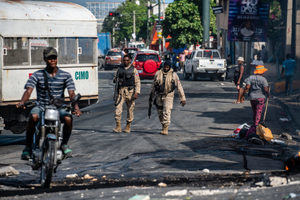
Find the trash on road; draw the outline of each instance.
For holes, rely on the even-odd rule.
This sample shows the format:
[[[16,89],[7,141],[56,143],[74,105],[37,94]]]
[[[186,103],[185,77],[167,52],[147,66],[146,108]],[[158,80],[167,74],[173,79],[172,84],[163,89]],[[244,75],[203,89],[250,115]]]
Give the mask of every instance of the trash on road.
[[[6,176],[19,175],[19,171],[18,171],[14,168],[10,166],[3,166],[5,167],[1,167],[0,170],[0,177],[2,176]]]
[[[246,123],[239,125],[233,132],[231,135],[231,137],[236,138],[244,138],[246,134],[250,127],[247,123]]]
[[[292,199],[298,197],[300,197],[300,194],[290,193],[289,195],[284,198],[285,199]]]
[[[205,173],[209,173],[211,171],[208,169],[203,169],[202,171]]]
[[[185,188],[184,190],[173,190],[166,193],[165,196],[182,196],[187,195],[187,191],[188,192]]]
[[[291,121],[287,118],[280,118],[279,120],[283,122],[286,122]]]
[[[282,140],[276,139],[272,139],[270,142],[274,144],[284,145],[286,143]]]
[[[270,177],[270,186],[274,187],[288,184],[287,178],[283,177]]]
[[[87,174],[85,175],[84,175],[83,179],[93,179],[95,177],[93,177],[88,174]]]
[[[148,195],[136,195],[132,197],[127,200],[150,200],[150,196]]]
[[[293,139],[291,135],[287,133],[282,133],[280,136],[280,137],[288,140],[292,140]]]
[[[80,177],[76,174],[69,174],[65,176],[67,177],[66,178],[72,179]]]
[[[167,184],[162,182],[161,182],[157,185],[160,187],[167,187]]]

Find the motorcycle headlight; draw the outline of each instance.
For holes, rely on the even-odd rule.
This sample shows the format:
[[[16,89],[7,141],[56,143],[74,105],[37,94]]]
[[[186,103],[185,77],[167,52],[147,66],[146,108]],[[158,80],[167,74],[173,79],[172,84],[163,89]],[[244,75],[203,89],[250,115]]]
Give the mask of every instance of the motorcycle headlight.
[[[55,121],[59,120],[59,111],[54,109],[46,109],[45,114],[45,120]]]

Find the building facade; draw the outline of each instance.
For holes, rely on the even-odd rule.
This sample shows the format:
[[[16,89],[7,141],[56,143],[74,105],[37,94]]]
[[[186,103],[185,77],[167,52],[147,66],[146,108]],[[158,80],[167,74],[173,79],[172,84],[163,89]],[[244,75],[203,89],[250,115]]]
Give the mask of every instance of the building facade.
[[[105,18],[108,16],[109,12],[112,12],[116,10],[125,0],[99,0],[97,1],[88,1],[86,2],[86,6],[94,15],[97,18],[98,22],[98,32],[100,32],[102,28],[103,23]]]

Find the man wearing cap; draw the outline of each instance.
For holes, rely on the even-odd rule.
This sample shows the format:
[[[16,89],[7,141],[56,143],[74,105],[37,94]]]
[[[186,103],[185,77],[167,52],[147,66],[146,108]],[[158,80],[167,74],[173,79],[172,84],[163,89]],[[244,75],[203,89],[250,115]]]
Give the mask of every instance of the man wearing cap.
[[[115,92],[117,93],[115,101],[116,110],[115,111],[115,116],[116,126],[113,130],[113,132],[118,133],[122,133],[121,122],[122,112],[123,108],[123,104],[126,103],[127,107],[127,123],[125,128],[123,132],[127,133],[131,133],[131,125],[134,118],[134,113],[133,113],[135,105],[135,101],[140,93],[140,80],[138,72],[131,63],[131,59],[130,55],[124,55],[123,60],[123,65],[120,66],[116,72],[114,78],[114,83],[118,86]]]
[[[234,102],[237,103],[243,103],[243,97],[242,95],[244,91],[243,86],[244,88],[244,58],[242,57],[238,57],[237,62],[238,60],[238,65],[236,69],[235,68],[234,77],[234,82],[236,86],[238,92],[238,96],[236,101]]]
[[[165,61],[162,68],[156,72],[152,86],[152,88],[149,99],[150,102],[154,101],[154,106],[155,104],[158,112],[159,119],[162,125],[162,130],[160,133],[163,135],[168,135],[168,129],[170,124],[171,118],[171,109],[173,108],[174,92],[177,87],[177,91],[178,89],[180,99],[180,103],[183,107],[186,103],[186,100],[184,92],[181,84],[177,74],[171,69],[171,65],[172,65],[170,61]]]
[[[257,65],[254,71],[254,75],[252,75],[245,80],[246,85],[245,89],[244,94],[248,92],[249,92],[250,101],[253,113],[253,123],[248,132],[247,135],[248,136],[255,133],[256,132],[256,128],[258,125],[261,119],[261,115],[264,108],[265,103],[265,99],[269,97],[270,93],[269,92],[269,87],[268,83],[266,79],[263,75],[267,70],[263,65]]]
[[[31,146],[32,148],[33,137],[35,126],[38,121],[39,117],[41,111],[39,105],[43,106],[51,104],[51,99],[60,98],[64,98],[64,91],[66,87],[71,100],[75,97],[75,87],[74,82],[71,76],[68,72],[64,71],[57,67],[57,52],[55,48],[51,47],[47,47],[43,52],[43,58],[46,63],[46,67],[33,73],[30,77],[25,85],[25,91],[20,102],[16,106],[20,108],[24,107],[24,103],[29,100],[30,97],[34,88],[36,88],[37,96],[37,106],[31,110],[29,119],[26,130],[26,146],[22,153],[21,159],[26,160],[30,158],[32,151]],[[64,122],[63,133],[63,139],[62,143],[61,148],[63,152],[66,156],[70,156],[72,151],[67,144],[71,134],[72,128],[72,117],[64,108],[59,108],[60,118]],[[75,110],[73,114],[80,116],[81,112],[76,102],[75,104]],[[48,81],[48,90],[45,84],[46,77]]]

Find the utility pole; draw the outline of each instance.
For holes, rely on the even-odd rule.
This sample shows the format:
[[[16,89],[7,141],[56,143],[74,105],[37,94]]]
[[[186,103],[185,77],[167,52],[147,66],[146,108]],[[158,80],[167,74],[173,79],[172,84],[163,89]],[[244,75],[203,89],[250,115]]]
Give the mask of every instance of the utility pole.
[[[150,0],[147,0],[147,30],[146,41],[146,45],[149,46],[150,44],[150,37],[149,30],[150,16],[151,12],[150,14]]]
[[[136,40],[136,22],[135,11],[133,11],[133,38],[135,42]]]
[[[207,48],[208,47],[209,39],[209,33],[210,17],[210,0],[202,0],[203,4],[202,3],[203,11],[203,17],[202,15],[203,20],[202,20],[204,32],[203,33],[203,40],[204,48]]]
[[[162,1],[158,0],[158,20],[160,26],[161,24],[161,2]],[[160,37],[159,40],[159,55],[161,55],[161,42],[162,42]]]
[[[113,24],[112,35],[112,46],[114,49],[115,45],[115,22],[114,24],[115,20],[114,22],[115,17],[113,17],[112,20],[113,20]]]

